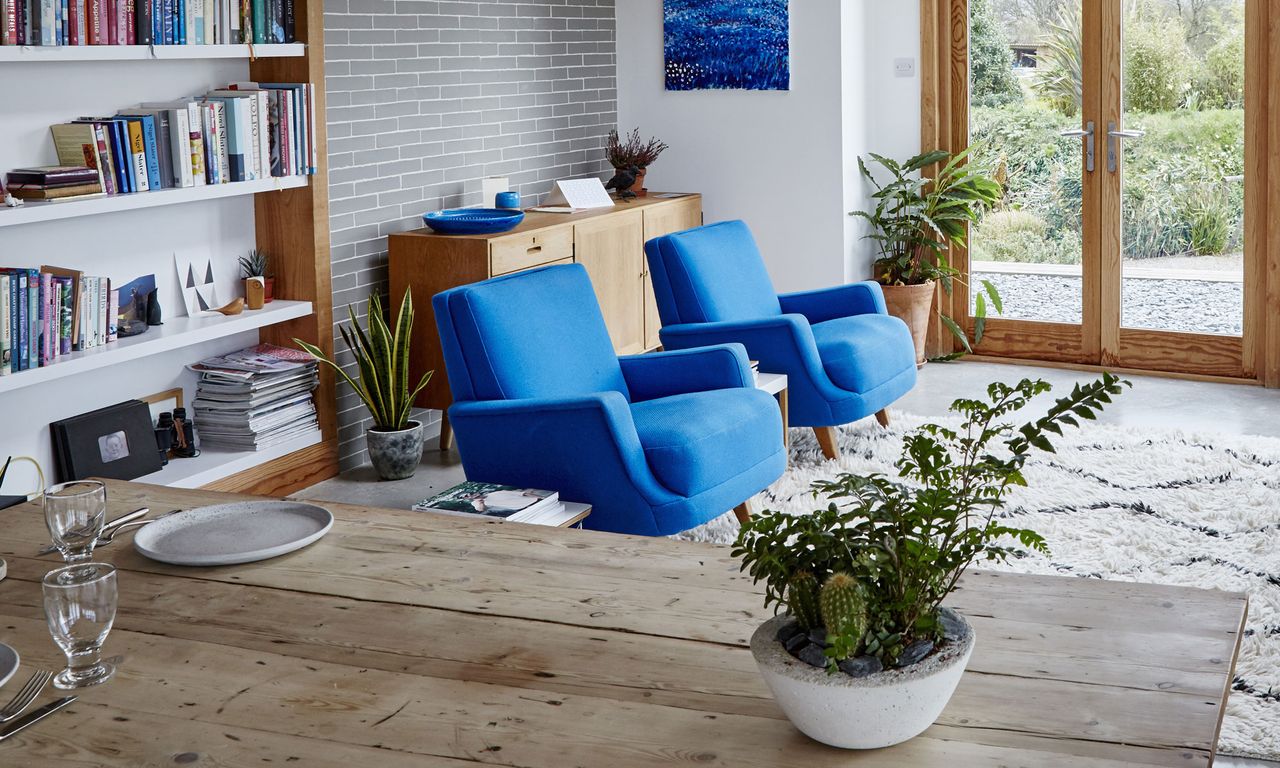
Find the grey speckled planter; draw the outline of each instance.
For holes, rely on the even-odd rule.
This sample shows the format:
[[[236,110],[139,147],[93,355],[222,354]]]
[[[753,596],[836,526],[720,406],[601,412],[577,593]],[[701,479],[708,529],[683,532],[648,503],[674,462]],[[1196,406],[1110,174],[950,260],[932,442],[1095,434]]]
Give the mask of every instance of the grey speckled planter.
[[[397,480],[406,479],[413,476],[421,462],[424,444],[423,424],[415,421],[407,429],[396,431],[380,431],[373,429],[367,430],[366,439],[371,461],[377,473],[382,480]]]
[[[939,717],[954,692],[972,654],[975,635],[966,621],[963,636],[950,639],[938,652],[915,665],[858,678],[841,673],[833,675],[793,658],[776,639],[777,630],[789,617],[781,614],[760,626],[751,638],[751,650],[764,679],[789,720],[806,735],[824,744],[849,749],[875,749],[907,741],[925,731]]]

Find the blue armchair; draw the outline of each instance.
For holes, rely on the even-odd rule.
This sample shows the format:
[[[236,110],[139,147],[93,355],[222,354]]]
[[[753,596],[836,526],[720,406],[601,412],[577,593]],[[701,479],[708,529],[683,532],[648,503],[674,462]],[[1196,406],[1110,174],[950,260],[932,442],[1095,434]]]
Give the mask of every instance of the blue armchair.
[[[880,285],[870,281],[815,291],[776,295],[751,232],[741,220],[714,224],[650,240],[645,247],[662,324],[661,339],[666,350],[738,342],[763,371],[788,375],[791,424],[813,428],[826,457],[839,455],[833,427],[875,414],[882,425],[888,426],[887,406],[912,389],[917,378],[913,341],[905,322],[888,315]]]
[[[445,291],[432,298],[454,402],[448,412],[468,479],[558,490],[564,499],[590,503],[594,509],[584,524],[593,529],[645,535],[669,535],[695,527],[734,508],[741,520],[750,513],[745,502],[781,476],[786,464],[779,407],[769,395],[754,388],[745,349],[736,344],[619,358],[614,351],[587,273],[579,264],[526,271]]]

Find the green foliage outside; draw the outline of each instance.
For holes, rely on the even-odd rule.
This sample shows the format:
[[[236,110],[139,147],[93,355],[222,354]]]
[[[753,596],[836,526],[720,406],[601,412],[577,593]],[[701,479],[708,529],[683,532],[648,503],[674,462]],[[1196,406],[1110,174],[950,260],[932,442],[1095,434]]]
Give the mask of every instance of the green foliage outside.
[[[970,0],[970,49],[971,103],[976,106],[992,107],[1013,103],[1023,99],[1022,89],[1012,69],[1013,53],[1009,41],[998,23],[991,0]]]

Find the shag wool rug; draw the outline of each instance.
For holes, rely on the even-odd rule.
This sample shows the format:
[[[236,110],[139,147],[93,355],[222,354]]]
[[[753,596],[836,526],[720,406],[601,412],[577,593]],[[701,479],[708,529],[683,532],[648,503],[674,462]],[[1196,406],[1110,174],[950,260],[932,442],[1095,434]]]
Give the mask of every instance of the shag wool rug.
[[[1034,453],[1024,473],[1030,487],[1015,489],[1002,516],[1013,525],[1038,531],[1047,539],[1053,555],[1028,554],[997,568],[1022,572],[1209,588],[1248,593],[1250,600],[1248,620],[1219,744],[1221,754],[1280,760],[1280,439],[1193,434],[1167,430],[1127,429],[1087,423],[1084,428],[1053,439],[1057,454]],[[754,502],[757,508],[805,514],[817,505],[809,490],[811,482],[844,472],[897,474],[893,467],[905,433],[926,421],[955,426],[956,418],[926,419],[894,412],[892,429],[883,430],[870,420],[840,428],[841,460],[825,462],[810,430],[792,429],[791,464],[785,475]],[[691,540],[732,543],[739,527],[731,514],[679,536]]]

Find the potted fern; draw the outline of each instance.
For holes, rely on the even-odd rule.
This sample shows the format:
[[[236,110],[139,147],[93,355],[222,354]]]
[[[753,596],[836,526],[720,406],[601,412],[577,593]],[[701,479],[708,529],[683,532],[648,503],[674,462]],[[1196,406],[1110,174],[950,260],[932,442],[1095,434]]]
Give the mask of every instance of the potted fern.
[[[828,505],[806,516],[769,512],[745,522],[733,550],[747,573],[765,585],[765,605],[786,610],[757,628],[750,648],[764,679],[788,718],[804,733],[821,742],[842,748],[875,749],[906,741],[927,729],[940,715],[961,678],[974,647],[976,634],[963,616],[943,605],[970,564],[976,561],[1004,561],[1015,545],[1047,553],[1046,541],[1034,531],[1007,527],[996,516],[1010,487],[1027,484],[1021,472],[1033,449],[1053,452],[1049,437],[1094,416],[1128,383],[1106,373],[1102,378],[1056,401],[1045,416],[1016,429],[1002,420],[1051,387],[1041,380],[990,384],[987,400],[957,400],[950,408],[963,418],[958,429],[928,423],[908,435],[897,463],[898,477],[846,475],[814,484],[815,495],[825,495]]]
[[[353,305],[348,306],[350,327],[339,326],[343,341],[357,363],[359,380],[355,380],[318,347],[298,339],[293,341],[317,360],[333,368],[353,389],[368,409],[374,425],[366,431],[366,439],[371,461],[379,477],[384,480],[406,479],[414,474],[421,460],[424,440],[422,423],[410,420],[411,411],[416,397],[427,384],[432,374],[428,371],[411,391],[409,364],[414,313],[411,294],[406,290],[392,331],[384,316],[381,300],[377,293],[371,294],[366,318],[368,331],[361,330]]]
[[[881,284],[889,313],[907,322],[916,345],[917,363],[924,363],[926,338],[938,283],[950,295],[960,271],[952,266],[946,254],[951,247],[965,247],[968,224],[977,222],[984,211],[995,204],[1003,194],[1001,185],[968,163],[969,149],[954,156],[942,150],[920,154],[902,163],[873,153],[870,157],[883,170],[874,174],[860,157],[859,169],[873,189],[874,210],[849,213],[868,221],[872,231],[865,238],[875,240],[879,248],[872,278]],[[999,312],[1003,309],[999,293],[993,284],[983,279],[982,290],[975,297],[973,341],[953,318],[940,312],[939,317],[967,353],[982,339],[989,304]],[[932,179],[921,174],[932,166],[941,166]],[[953,360],[964,352],[940,357]]]

